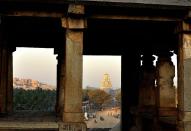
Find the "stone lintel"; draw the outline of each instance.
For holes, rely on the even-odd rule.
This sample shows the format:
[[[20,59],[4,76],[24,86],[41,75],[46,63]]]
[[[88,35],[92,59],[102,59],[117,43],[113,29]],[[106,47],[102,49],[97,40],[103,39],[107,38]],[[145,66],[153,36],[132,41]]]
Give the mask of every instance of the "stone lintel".
[[[191,20],[186,20],[188,21],[183,21],[179,23],[175,30],[175,33],[181,33],[179,34],[186,33],[191,33],[191,22],[188,22]],[[190,17],[190,19],[191,19],[191,18]]]
[[[87,20],[83,18],[75,18],[67,17],[69,18],[64,17],[61,19],[62,25],[63,28],[72,29],[83,29],[87,27]]]
[[[182,24],[183,28],[182,26],[183,30],[184,31],[191,31],[191,23],[189,23],[183,22]]]
[[[81,4],[69,4],[68,9],[68,14],[73,14],[80,15],[84,15],[85,13],[85,6]]]
[[[63,121],[66,122],[83,122],[83,117],[84,119],[83,115],[84,116],[82,112],[64,112],[63,115]]]

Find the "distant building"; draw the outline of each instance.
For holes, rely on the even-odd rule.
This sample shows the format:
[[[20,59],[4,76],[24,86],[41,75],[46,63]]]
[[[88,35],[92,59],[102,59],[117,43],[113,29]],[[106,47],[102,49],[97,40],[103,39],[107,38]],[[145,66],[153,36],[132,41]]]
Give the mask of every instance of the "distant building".
[[[44,90],[52,90],[56,89],[56,87],[48,84],[42,83],[36,80],[28,79],[26,79],[14,77],[13,80],[13,87],[16,88],[28,90],[34,90],[38,88],[40,88]]]
[[[112,86],[109,74],[107,73],[105,73],[103,79],[101,83],[101,85],[100,89],[103,90],[108,90],[112,88]]]

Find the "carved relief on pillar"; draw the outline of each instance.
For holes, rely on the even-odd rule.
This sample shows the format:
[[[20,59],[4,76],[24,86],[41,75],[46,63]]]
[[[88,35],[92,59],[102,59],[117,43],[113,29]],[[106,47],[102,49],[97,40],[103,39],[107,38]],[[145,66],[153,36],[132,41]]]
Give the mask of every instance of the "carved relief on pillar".
[[[85,123],[59,123],[59,131],[86,131],[86,127],[87,128]]]
[[[159,55],[159,57],[157,63],[157,74],[156,79],[157,79],[158,97],[159,97],[158,100],[159,114],[162,115],[167,115],[167,116],[171,114],[171,115],[175,115],[176,114],[176,102],[175,88],[173,83],[173,79],[175,75],[175,66],[174,66],[172,61],[171,60],[172,53],[168,52],[170,53],[164,54]],[[174,110],[175,112],[170,112],[171,111],[173,111]],[[169,110],[170,110],[169,112],[168,111]],[[167,112],[165,112],[166,110]]]
[[[191,85],[191,35],[188,35],[184,34],[183,37],[183,65],[184,63],[183,67],[184,71],[182,72],[184,73],[183,77],[184,79],[183,83],[184,89],[183,88],[184,93],[182,94],[184,94],[183,98],[184,96],[184,110],[189,111],[191,111],[191,106],[190,102],[191,98],[191,87],[190,89]]]
[[[190,99],[191,101],[191,31],[191,23],[190,23],[183,21],[182,20],[181,26],[183,27],[179,28],[179,38],[178,57],[178,114],[178,131],[190,131],[191,129],[191,104]]]
[[[191,58],[191,36],[189,35],[184,34],[183,37],[183,43],[184,57],[183,55],[184,59],[188,59]]]

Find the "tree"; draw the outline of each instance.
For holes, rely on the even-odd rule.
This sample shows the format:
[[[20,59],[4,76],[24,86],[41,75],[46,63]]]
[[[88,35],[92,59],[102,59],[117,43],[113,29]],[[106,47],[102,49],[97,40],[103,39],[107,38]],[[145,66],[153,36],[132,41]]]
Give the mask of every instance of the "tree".
[[[88,91],[88,89],[83,89],[83,93],[82,91],[83,95],[82,97],[83,101],[85,101],[89,100]]]
[[[97,90],[90,90],[88,91],[88,95],[90,102],[94,102],[93,103],[98,105],[100,107],[105,103],[111,100],[111,95],[110,95],[104,91],[99,89],[95,89]]]
[[[117,92],[116,93],[115,98],[120,104],[121,102],[121,91]]]

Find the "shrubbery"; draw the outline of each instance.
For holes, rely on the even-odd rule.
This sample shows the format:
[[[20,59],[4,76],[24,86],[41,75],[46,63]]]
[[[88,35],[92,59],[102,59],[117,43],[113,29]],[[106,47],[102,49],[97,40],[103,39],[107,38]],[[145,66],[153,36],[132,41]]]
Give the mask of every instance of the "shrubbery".
[[[14,97],[14,110],[27,110],[44,111],[54,111],[56,102],[56,90],[43,90],[40,88],[35,89],[37,90],[30,90],[18,89],[14,89],[13,93]]]

